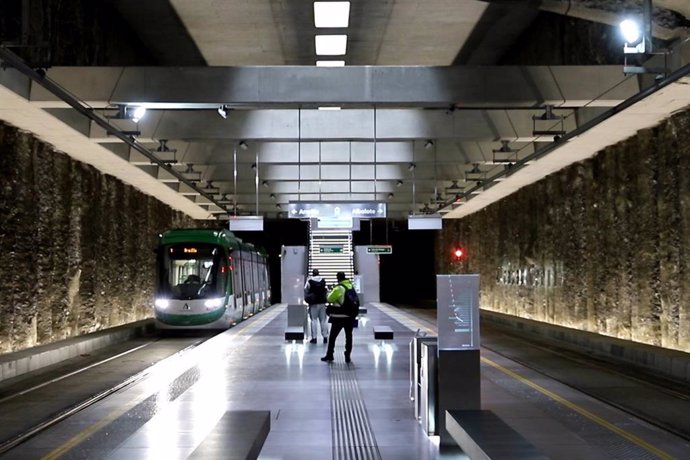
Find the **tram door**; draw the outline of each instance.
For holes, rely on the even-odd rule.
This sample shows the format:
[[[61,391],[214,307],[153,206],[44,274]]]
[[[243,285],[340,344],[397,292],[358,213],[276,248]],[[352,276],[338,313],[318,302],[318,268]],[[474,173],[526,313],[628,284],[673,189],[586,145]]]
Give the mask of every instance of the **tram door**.
[[[236,308],[239,308],[242,312],[242,317],[244,317],[244,298],[243,291],[244,293],[243,272],[243,263],[242,250],[236,251],[237,258],[235,259],[234,282],[234,290],[235,302]]]
[[[244,319],[250,316],[251,310],[251,306],[250,299],[248,295],[248,292],[250,288],[250,272],[248,269],[249,261],[248,259],[249,255],[246,251],[242,250],[241,252],[242,256],[242,260],[241,264],[242,268],[241,272],[242,292],[241,299],[242,297],[243,314]]]

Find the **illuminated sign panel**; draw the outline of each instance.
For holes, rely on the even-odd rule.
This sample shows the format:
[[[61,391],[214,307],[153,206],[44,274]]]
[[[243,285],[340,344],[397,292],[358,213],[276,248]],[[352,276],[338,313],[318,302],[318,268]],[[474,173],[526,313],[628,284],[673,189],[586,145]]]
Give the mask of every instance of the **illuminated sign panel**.
[[[232,231],[263,231],[263,216],[231,216],[229,219],[229,229]]]
[[[368,254],[392,254],[392,246],[390,245],[378,245],[376,246],[369,246],[366,248]]]
[[[340,203],[324,202],[291,202],[288,206],[288,216],[291,218],[316,218],[320,220],[339,221],[346,221],[351,223],[353,219],[360,219],[383,218],[387,217],[387,210],[386,203],[372,202],[344,202]]]
[[[321,245],[319,249],[320,254],[321,253],[343,253],[343,246],[341,245]]]
[[[466,275],[437,275],[437,325],[439,350],[478,350],[480,345],[479,326],[479,275],[474,274]]]
[[[189,246],[188,244],[176,244],[168,247],[167,251],[170,258],[174,260],[189,260],[213,258],[214,254],[215,246],[211,245],[201,244],[193,246]]]
[[[427,215],[410,215],[408,218],[408,230],[438,230],[442,229],[442,216],[439,214],[429,214]]]

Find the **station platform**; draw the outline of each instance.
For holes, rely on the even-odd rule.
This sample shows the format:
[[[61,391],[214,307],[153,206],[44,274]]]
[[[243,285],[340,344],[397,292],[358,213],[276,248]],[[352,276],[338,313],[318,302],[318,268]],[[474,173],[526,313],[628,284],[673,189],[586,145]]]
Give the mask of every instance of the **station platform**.
[[[344,332],[338,339],[333,363],[320,362],[327,344],[284,341],[287,305],[276,305],[187,352],[178,353],[152,366],[145,377],[44,431],[5,454],[2,458],[176,459],[191,458],[248,458],[296,460],[352,459],[419,460],[442,458],[468,458],[456,449],[440,450],[437,437],[428,437],[416,419],[410,393],[408,344],[418,330],[435,336],[433,322],[382,303],[371,303],[355,331],[351,364],[344,361]],[[690,444],[683,439],[484,348],[481,352],[482,409],[490,410],[531,443],[543,458],[586,459],[689,458]],[[376,327],[388,327],[395,333],[392,340],[374,340]]]

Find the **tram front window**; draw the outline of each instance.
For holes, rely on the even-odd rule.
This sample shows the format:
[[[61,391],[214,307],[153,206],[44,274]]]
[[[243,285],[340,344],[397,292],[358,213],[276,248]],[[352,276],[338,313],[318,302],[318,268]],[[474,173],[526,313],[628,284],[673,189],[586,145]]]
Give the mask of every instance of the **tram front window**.
[[[169,295],[171,298],[187,300],[215,298],[223,295],[222,277],[219,277],[219,265],[221,261],[220,249],[214,245],[192,244],[167,245],[162,262],[160,293]]]

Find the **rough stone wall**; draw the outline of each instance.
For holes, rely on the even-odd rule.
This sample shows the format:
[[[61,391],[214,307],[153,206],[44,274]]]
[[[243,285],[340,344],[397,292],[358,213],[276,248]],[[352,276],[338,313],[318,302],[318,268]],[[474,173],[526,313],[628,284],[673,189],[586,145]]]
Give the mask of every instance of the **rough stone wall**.
[[[26,40],[29,47],[15,47],[11,49],[32,65],[38,67],[46,67],[58,65],[151,65],[156,63],[146,46],[122,18],[109,0],[30,0],[29,5],[29,19]],[[0,39],[12,43],[20,43],[22,39],[22,0],[1,0],[0,5]]]
[[[460,220],[445,221],[436,246],[439,273],[479,273],[481,277],[481,306],[486,309],[644,343],[690,352],[690,111],[677,115],[652,129],[641,131],[634,137],[604,150],[594,158],[559,171],[481,211]],[[450,250],[456,245],[463,245],[468,253],[466,259],[458,263],[450,261]]]
[[[171,227],[193,225],[191,219],[138,190],[54,150],[51,146],[14,127],[0,123],[0,352],[8,352],[149,317],[154,278],[155,261],[152,253],[158,233]]]

